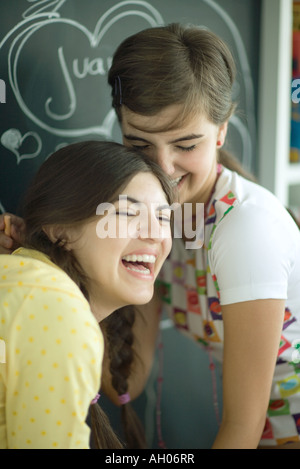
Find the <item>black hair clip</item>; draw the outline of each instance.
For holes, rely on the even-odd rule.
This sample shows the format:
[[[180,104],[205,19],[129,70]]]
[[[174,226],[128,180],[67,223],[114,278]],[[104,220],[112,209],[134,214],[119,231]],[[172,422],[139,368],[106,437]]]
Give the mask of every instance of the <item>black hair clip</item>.
[[[122,95],[121,80],[119,74],[115,79],[115,96],[118,96],[119,94],[119,104],[121,107],[122,103]]]

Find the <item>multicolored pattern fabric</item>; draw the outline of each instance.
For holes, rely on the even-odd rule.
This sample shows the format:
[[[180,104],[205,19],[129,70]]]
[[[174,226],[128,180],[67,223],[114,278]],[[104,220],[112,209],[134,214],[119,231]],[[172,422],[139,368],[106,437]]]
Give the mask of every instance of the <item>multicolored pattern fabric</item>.
[[[221,309],[222,299],[222,288],[219,287],[218,276],[215,271],[212,252],[214,248],[216,230],[218,230],[218,244],[221,238],[225,250],[229,233],[222,226],[231,221],[227,216],[243,204],[249,204],[248,192],[253,192],[251,201],[256,200],[257,205],[267,195],[265,190],[227,170],[223,169],[211,199],[209,210],[205,223],[204,244],[203,248],[196,250],[186,250],[183,240],[175,239],[171,253],[164,265],[157,283],[166,310],[180,331],[199,343],[204,348],[210,347],[215,358],[222,363],[223,357],[223,321]],[[285,318],[280,345],[265,428],[262,437],[261,444],[268,445],[282,444],[288,441],[300,441],[300,364],[292,361],[293,352],[295,352],[295,340],[300,339],[300,288],[291,289],[287,283],[286,290],[292,295],[286,299]],[[297,262],[298,269],[294,269],[299,278],[293,278],[293,272],[289,273],[288,283],[300,284],[300,258]],[[233,283],[235,282],[234,269],[227,265],[228,275],[233,275]],[[265,299],[274,297],[266,285]],[[247,269],[247,255],[239,268]],[[232,303],[242,301],[239,297],[232,294]],[[235,229],[235,217],[232,221],[232,233]],[[277,202],[274,202],[274,212],[278,211]],[[260,291],[260,284],[257,290],[251,285],[254,293]],[[263,298],[264,293],[259,293],[257,298]],[[272,204],[272,195],[268,195]],[[274,246],[274,255],[276,255],[276,246]],[[287,282],[282,276],[282,283]],[[290,300],[294,307],[289,307]],[[282,291],[278,295],[283,298]],[[269,222],[265,219],[266,227]],[[258,268],[260,260],[257,258]],[[270,206],[269,199],[266,205]],[[247,300],[257,299],[252,297]]]

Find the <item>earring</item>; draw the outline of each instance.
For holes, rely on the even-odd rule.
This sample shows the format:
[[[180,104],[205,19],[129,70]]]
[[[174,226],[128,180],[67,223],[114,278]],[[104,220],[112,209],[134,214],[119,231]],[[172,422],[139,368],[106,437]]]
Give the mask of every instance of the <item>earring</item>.
[[[220,147],[222,146],[222,141],[220,140],[217,141],[217,146]]]

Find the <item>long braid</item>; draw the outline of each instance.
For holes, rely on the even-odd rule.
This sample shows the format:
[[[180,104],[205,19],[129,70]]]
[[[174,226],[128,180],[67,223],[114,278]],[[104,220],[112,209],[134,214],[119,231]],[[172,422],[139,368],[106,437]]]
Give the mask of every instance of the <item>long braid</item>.
[[[112,378],[112,384],[119,396],[128,393],[128,379],[130,375],[134,356],[134,352],[132,347],[134,339],[132,328],[135,318],[135,311],[133,307],[129,306],[120,309],[116,311],[105,320],[107,326],[105,326],[109,347],[110,371]],[[145,449],[147,446],[143,427],[136,413],[129,402],[122,406],[121,413],[122,425],[127,449]]]

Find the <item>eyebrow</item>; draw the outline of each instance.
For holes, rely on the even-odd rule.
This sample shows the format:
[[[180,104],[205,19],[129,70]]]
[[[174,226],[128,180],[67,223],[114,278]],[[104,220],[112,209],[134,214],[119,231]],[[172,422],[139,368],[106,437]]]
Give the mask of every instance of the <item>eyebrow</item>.
[[[137,200],[137,199],[131,197],[126,195],[120,194],[115,199],[111,201],[112,204],[118,202],[127,201],[138,204],[142,204],[142,202]]]
[[[167,142],[170,144],[177,143],[183,141],[187,141],[197,139],[203,137],[203,134],[192,134],[182,137],[180,137],[174,140]],[[124,137],[125,138],[130,141],[140,141],[146,143],[152,143],[146,139],[129,134],[125,134]]]

